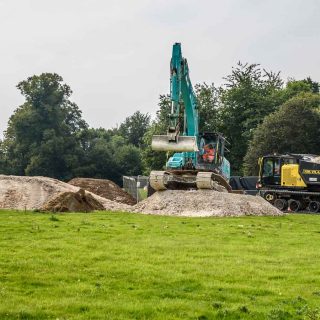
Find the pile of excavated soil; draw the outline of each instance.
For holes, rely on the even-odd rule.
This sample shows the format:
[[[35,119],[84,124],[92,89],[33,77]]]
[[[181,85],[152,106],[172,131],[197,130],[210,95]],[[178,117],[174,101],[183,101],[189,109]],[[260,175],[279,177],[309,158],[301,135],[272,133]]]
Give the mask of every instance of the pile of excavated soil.
[[[0,208],[11,209],[17,209],[21,210],[25,209],[29,210],[40,209],[47,203],[61,194],[70,192],[73,193],[77,193],[80,188],[60,181],[55,179],[44,177],[9,176],[4,175],[0,175]],[[89,194],[102,205],[105,210],[118,211],[125,211],[129,210],[130,206],[112,201],[109,200],[89,192],[85,192]]]
[[[77,192],[63,192],[59,194],[55,197],[50,200],[43,205],[40,210],[42,211],[57,212],[90,212],[96,210],[104,210],[104,206],[89,193],[86,193],[84,189],[81,189]]]
[[[270,215],[275,216],[284,214],[261,197],[259,196],[255,196],[227,193],[208,190],[197,190],[191,191],[179,190],[168,190],[157,192],[150,197],[139,203],[135,206],[132,212],[139,212],[149,214],[184,216],[201,217],[214,216],[236,216],[255,215],[259,216],[266,215]]]
[[[32,210],[34,209],[57,212],[76,211],[86,212],[94,210],[127,211],[127,212],[163,215],[188,216],[200,217],[211,216],[276,215],[282,215],[284,214],[259,196],[255,196],[227,193],[208,190],[187,191],[183,190],[169,190],[157,192],[150,197],[134,206],[131,206],[107,199],[88,191],[82,190],[78,187],[51,178],[41,177],[30,177],[10,176],[0,175],[0,208],[24,210],[22,209]]]
[[[129,194],[123,190],[115,183],[109,180],[104,179],[82,178],[75,178],[68,182],[68,183],[75,186],[82,188],[95,194],[110,200],[125,204],[132,205],[136,204],[136,200]]]

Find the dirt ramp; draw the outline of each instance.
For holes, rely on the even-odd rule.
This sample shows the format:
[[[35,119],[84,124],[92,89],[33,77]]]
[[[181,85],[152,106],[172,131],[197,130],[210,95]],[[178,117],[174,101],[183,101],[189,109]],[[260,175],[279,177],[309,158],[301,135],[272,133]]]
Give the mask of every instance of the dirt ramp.
[[[50,200],[43,205],[40,210],[42,211],[57,212],[90,212],[96,210],[104,210],[104,206],[89,193],[85,192],[85,189],[81,189],[77,192],[63,192],[59,194],[55,197]]]
[[[259,216],[266,215],[281,215],[285,214],[274,207],[262,198],[258,196],[243,195],[237,194],[225,193],[209,190],[185,191],[179,190],[167,190],[165,191],[157,192],[150,197],[135,206],[133,212],[140,212],[150,214],[185,216],[203,217],[210,216],[234,216],[255,215]]]
[[[55,198],[62,193],[77,193],[80,188],[60,181],[55,179],[44,177],[9,176],[4,175],[0,175],[0,208],[9,209],[28,210],[41,209],[49,201]],[[105,210],[118,211],[124,211],[132,207],[106,199],[90,192],[88,192],[91,196],[101,204]]]
[[[68,182],[70,184],[82,188],[95,194],[110,200],[129,205],[133,205],[136,204],[136,200],[129,194],[120,188],[118,185],[111,181],[106,179],[81,178],[75,178]]]

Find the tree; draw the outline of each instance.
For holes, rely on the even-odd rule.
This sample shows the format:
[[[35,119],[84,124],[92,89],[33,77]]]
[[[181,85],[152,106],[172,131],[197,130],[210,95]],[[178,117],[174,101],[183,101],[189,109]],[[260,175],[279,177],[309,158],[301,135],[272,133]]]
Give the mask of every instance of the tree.
[[[143,139],[143,143],[144,147],[142,151],[142,157],[144,172],[147,176],[151,170],[161,170],[165,166],[167,157],[166,153],[164,152],[153,151],[151,147],[152,135],[166,135],[169,123],[169,116],[171,109],[171,99],[169,95],[160,95],[158,104],[159,108],[157,112],[156,118],[149,127],[145,133]]]
[[[0,173],[4,173],[8,171],[8,164],[6,162],[6,157],[4,151],[3,142],[4,141],[0,140]]]
[[[150,125],[150,115],[148,114],[144,114],[139,111],[137,111],[131,116],[126,118],[124,122],[120,124],[118,131],[118,133],[126,139],[127,139],[129,143],[133,144],[134,146],[139,147],[142,145],[143,141],[143,137]]]
[[[299,94],[304,92],[307,93],[307,92],[312,93],[319,93],[319,85],[318,83],[313,81],[309,76],[307,79],[301,80],[289,79],[286,85],[286,87],[283,91],[283,95],[286,101],[293,97]]]
[[[250,142],[248,150],[244,160],[245,173],[249,175],[258,175],[258,169],[257,161],[259,157],[271,153],[307,153],[320,154],[320,94],[302,93],[286,102],[275,112],[267,116],[254,132],[253,138]]]
[[[199,113],[199,132],[210,132],[217,131],[218,127],[218,119],[219,97],[219,90],[213,85],[215,84],[208,85],[205,83],[200,84],[195,84],[195,91],[197,98],[198,107]]]
[[[242,161],[246,153],[248,140],[251,138],[253,130],[261,123],[264,117],[274,111],[278,105],[282,103],[284,98],[281,94],[281,90],[283,84],[279,73],[275,73],[262,70],[258,64],[242,64],[240,61],[237,66],[233,68],[231,74],[225,78],[226,84],[220,92],[221,105],[219,109],[218,128],[226,137],[230,143],[230,153],[228,157],[231,163],[231,167],[233,174],[242,174]]]
[[[118,179],[117,168],[115,167],[115,163],[113,155],[113,150],[111,149],[110,142],[112,138],[112,132],[106,130],[102,128],[96,129],[91,128],[82,130],[79,135],[79,139],[81,147],[81,160],[78,166],[73,169],[73,175],[79,177],[97,178],[114,180]]]
[[[24,81],[20,82],[17,87],[24,96],[26,100],[24,104],[17,108],[13,115],[10,118],[4,140],[1,146],[4,158],[2,161],[11,163],[10,168],[6,168],[5,173],[21,175],[43,175],[60,179],[67,179],[71,176],[72,169],[78,165],[79,161],[79,154],[81,150],[77,135],[82,130],[87,128],[87,124],[81,117],[81,112],[75,103],[71,102],[70,99],[72,92],[69,86],[63,83],[63,79],[59,75],[50,73],[44,73],[38,76],[33,76]]]
[[[128,143],[126,139],[121,136],[116,135],[111,138],[109,145],[110,151],[111,151],[114,163],[114,167],[116,171],[116,177],[112,180],[119,184],[122,184],[122,175],[138,175],[142,173],[142,169],[141,150],[133,145]]]
[[[141,154],[139,148],[138,148],[131,144],[127,145],[125,145],[118,148],[116,153],[114,154],[115,160],[115,162],[118,168],[118,173],[121,179],[123,175],[126,175],[133,176],[140,175],[142,172],[142,167]]]
[[[131,144],[124,138],[118,135],[112,130],[106,130],[102,128],[96,129],[84,129],[80,135],[82,150],[81,162],[79,166],[73,169],[73,174],[77,176],[94,178],[109,179],[120,185],[122,184],[122,175],[138,175],[142,173],[142,167],[141,152],[138,148]]]
[[[307,77],[307,78],[303,80],[303,81],[309,85],[310,89],[311,92],[314,93],[319,93],[319,83],[314,81],[309,77]]]

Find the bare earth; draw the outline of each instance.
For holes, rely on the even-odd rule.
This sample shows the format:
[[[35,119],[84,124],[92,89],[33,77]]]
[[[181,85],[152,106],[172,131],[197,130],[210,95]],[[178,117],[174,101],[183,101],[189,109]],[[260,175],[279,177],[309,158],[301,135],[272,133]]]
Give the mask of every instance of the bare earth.
[[[81,178],[75,178],[68,182],[68,183],[75,186],[82,188],[95,194],[107,199],[121,203],[132,205],[136,204],[136,200],[129,194],[123,190],[115,183],[109,180],[105,179]]]
[[[5,175],[0,175],[0,208],[25,210],[41,209],[48,202],[53,200],[57,197],[60,197],[62,193],[74,192],[74,193],[78,192],[80,188],[60,181],[55,179],[44,177],[7,176]],[[87,192],[90,194],[104,206],[105,210],[120,211],[124,211],[131,207],[130,206],[112,201],[101,197],[90,192]]]
[[[253,196],[227,193],[208,190],[189,191],[181,190],[169,190],[157,192],[148,198],[134,206],[131,206],[104,198],[88,191],[83,190],[79,191],[80,188],[51,178],[41,177],[32,177],[10,176],[0,175],[0,208],[26,210],[73,211],[86,211],[95,209],[100,210],[104,208],[105,210],[162,215],[189,216],[195,217],[224,216],[263,215],[282,215],[284,214],[259,196]],[[95,199],[90,200],[90,197]]]

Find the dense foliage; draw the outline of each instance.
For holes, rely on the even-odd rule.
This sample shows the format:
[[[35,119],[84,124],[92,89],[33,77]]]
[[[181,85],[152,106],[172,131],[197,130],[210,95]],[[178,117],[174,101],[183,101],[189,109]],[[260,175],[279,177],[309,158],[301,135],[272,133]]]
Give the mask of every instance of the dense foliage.
[[[135,175],[142,172],[142,165],[141,154],[139,149],[143,136],[149,125],[150,116],[136,112],[132,117],[128,117],[119,129],[108,130],[102,129],[89,129],[87,124],[82,118],[80,110],[76,104],[69,100],[72,92],[69,86],[63,83],[63,79],[57,74],[44,73],[39,76],[33,76],[19,83],[17,87],[25,97],[25,103],[17,108],[9,120],[8,127],[5,133],[4,141],[0,143],[0,172],[5,174],[24,175],[41,175],[66,180],[76,176],[102,178],[109,178],[121,184],[122,174]]]
[[[58,74],[45,73],[38,76],[34,75],[16,86],[25,98],[25,102],[15,110],[8,123],[8,127],[0,144],[0,173],[19,175],[42,175],[65,180],[78,176],[110,179],[120,184],[123,175],[147,174],[153,169],[162,169],[169,155],[164,152],[155,152],[151,150],[151,139],[153,134],[166,134],[171,103],[169,95],[163,94],[159,96],[158,110],[155,119],[151,119],[150,115],[137,111],[117,127],[111,129],[97,128],[89,128],[76,104],[70,100],[72,91]],[[305,152],[319,153],[318,130],[319,84],[309,78],[298,81],[291,79],[284,85],[279,73],[268,72],[256,64],[243,64],[239,62],[225,79],[226,83],[219,87],[204,83],[195,85],[200,120],[199,125],[200,132],[217,131],[223,133],[230,143],[228,157],[230,161],[233,175],[244,174],[256,174],[256,166],[257,158],[265,153],[276,151],[281,152],[290,151],[298,153]]]
[[[320,96],[310,93],[304,93],[292,98],[285,103],[275,112],[265,117],[263,123],[258,126],[254,133],[247,152],[244,163],[245,167],[245,173],[249,175],[258,175],[257,159],[264,155],[272,153],[303,153],[320,154]]]
[[[20,82],[17,87],[25,97],[25,103],[16,109],[9,121],[7,130],[5,133],[5,138],[1,146],[2,161],[3,167],[1,171],[5,173],[19,175],[43,175],[63,179],[69,178],[74,167],[78,165],[81,151],[78,142],[77,136],[82,130],[86,130],[87,126],[86,122],[81,118],[81,112],[75,103],[71,102],[69,98],[72,93],[70,87],[62,82],[62,78],[56,74],[45,73],[38,76],[34,76],[29,78],[25,81]]]

